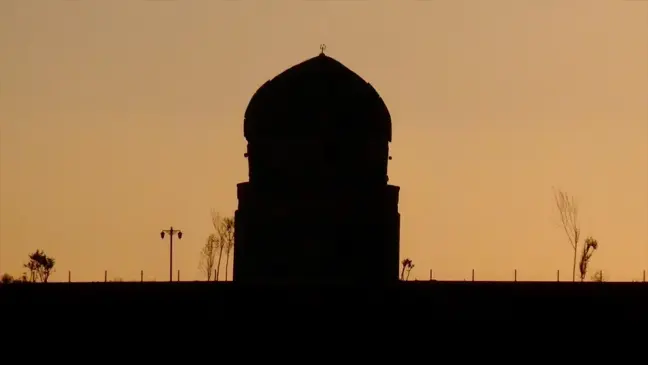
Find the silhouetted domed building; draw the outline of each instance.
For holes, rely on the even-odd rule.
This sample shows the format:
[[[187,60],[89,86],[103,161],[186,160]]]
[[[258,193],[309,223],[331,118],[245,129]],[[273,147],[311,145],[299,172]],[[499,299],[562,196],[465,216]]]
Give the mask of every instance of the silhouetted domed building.
[[[398,203],[399,187],[388,185],[387,168],[389,157],[389,146],[392,136],[390,114],[384,102],[372,86],[339,62],[322,53],[287,70],[264,84],[253,96],[245,112],[244,135],[248,142],[249,182],[238,184],[238,209],[236,213],[234,280],[238,282],[396,281],[399,273],[399,222]]]

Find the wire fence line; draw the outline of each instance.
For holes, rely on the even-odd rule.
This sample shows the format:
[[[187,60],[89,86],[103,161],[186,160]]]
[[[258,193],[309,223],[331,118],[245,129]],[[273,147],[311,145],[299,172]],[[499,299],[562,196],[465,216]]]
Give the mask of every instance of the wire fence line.
[[[529,281],[518,277],[518,270],[513,268],[512,273],[511,280],[491,280],[487,278],[477,278],[475,269],[472,269],[469,279],[464,278],[463,281],[492,281],[511,282],[509,281],[517,282],[519,278],[521,282],[522,281]],[[640,278],[629,280],[623,280],[619,282],[646,282],[646,271],[645,269],[640,272]],[[555,276],[555,282],[572,282],[569,277],[561,277],[561,271],[556,269]],[[413,281],[437,281],[435,280],[443,281],[443,278],[439,279],[436,278],[432,269],[429,269],[429,278],[426,280],[416,279]],[[603,270],[599,270],[602,275],[599,281],[608,281]],[[575,281],[581,282],[580,278],[577,277]],[[547,280],[531,280],[534,281],[549,281]],[[588,280],[586,279],[582,281],[596,281],[594,280]]]
[[[571,282],[571,271],[565,275],[560,270],[556,270],[554,276],[554,280],[525,280],[525,278],[518,275],[518,269],[512,270],[510,279],[506,280],[494,280],[487,277],[482,277],[478,276],[475,269],[472,269],[468,277],[457,280],[456,278],[450,279],[449,278],[437,277],[434,271],[430,269],[428,278],[422,279],[418,277],[414,278],[404,279],[407,281],[456,281],[491,282],[517,282],[542,281]],[[109,270],[104,270],[103,277],[97,277],[97,280],[83,280],[75,281],[73,275],[72,271],[67,271],[67,280],[50,280],[50,282],[143,282],[169,282],[170,280],[165,278],[161,280],[146,278],[144,270],[140,271],[139,279],[125,279],[119,276],[109,277]],[[177,270],[173,278],[173,282],[184,282],[207,281],[206,279],[184,279],[181,275],[181,270]],[[638,277],[631,280],[621,280],[627,282],[646,282],[647,270],[638,272]],[[220,281],[232,281],[231,277],[226,280],[217,280]],[[608,281],[603,275],[603,281]],[[576,281],[581,281],[577,277]],[[212,278],[212,281],[217,281]]]
[[[144,269],[140,271],[139,279],[131,280],[126,280],[119,276],[116,276],[109,280],[109,274],[108,270],[104,270],[104,274],[102,280],[94,280],[89,282],[167,282],[172,281],[168,279],[158,280],[155,278],[152,279],[148,278],[145,279],[145,274]],[[203,281],[207,281],[206,279],[198,280],[194,279],[190,280],[182,280],[181,274],[181,270],[177,270],[173,278],[172,282],[186,282]],[[87,282],[89,281],[73,281],[72,276],[72,271],[68,271],[67,279],[65,282]],[[231,279],[225,280],[218,280],[212,279],[209,281],[231,281]],[[63,282],[60,280],[58,281],[52,281],[55,282]],[[214,273],[214,277],[216,276]]]

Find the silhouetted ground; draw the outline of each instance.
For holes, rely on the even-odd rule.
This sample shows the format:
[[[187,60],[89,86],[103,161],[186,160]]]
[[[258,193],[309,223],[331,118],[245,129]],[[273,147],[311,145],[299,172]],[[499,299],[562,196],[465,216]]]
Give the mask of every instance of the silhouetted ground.
[[[362,316],[374,316],[427,317],[435,319],[492,319],[509,318],[530,319],[574,317],[573,308],[578,309],[578,315],[595,315],[619,319],[648,319],[648,283],[567,283],[545,282],[419,282],[400,283],[385,287],[329,285],[267,285],[259,286],[209,282],[151,283],[76,283],[12,284],[0,286],[0,307],[5,313],[32,312],[62,316],[68,319],[91,319],[103,317],[167,318],[171,320],[200,320],[207,316],[215,318],[225,313],[237,316],[271,316],[284,313],[310,317],[337,312]]]

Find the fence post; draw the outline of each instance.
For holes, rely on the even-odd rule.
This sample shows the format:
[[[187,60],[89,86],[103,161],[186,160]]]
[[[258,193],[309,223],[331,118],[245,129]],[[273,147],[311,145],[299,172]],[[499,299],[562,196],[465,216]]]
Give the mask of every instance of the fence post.
[[[71,272],[69,269],[68,274],[68,283],[71,283]]]
[[[141,270],[140,275],[140,281],[143,282],[143,270]]]
[[[561,271],[557,270],[557,281],[560,282],[560,272]]]
[[[104,277],[104,282],[107,282],[107,270],[105,270]]]
[[[433,277],[433,272],[431,268],[429,271],[429,280],[432,281]]]
[[[514,281],[517,282],[517,269],[515,269],[514,272]]]
[[[177,280],[179,283],[180,279],[180,270],[177,270]]]
[[[475,271],[476,270],[472,269],[472,280],[474,283],[475,279]]]

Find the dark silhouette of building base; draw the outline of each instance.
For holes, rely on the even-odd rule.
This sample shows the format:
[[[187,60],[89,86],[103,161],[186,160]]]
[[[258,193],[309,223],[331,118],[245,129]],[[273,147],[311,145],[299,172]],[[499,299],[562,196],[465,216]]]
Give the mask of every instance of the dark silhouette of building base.
[[[392,132],[390,115],[385,104],[372,86],[342,64],[322,53],[285,71],[262,86],[252,98],[245,113],[244,134],[248,142],[246,155],[249,165],[249,181],[238,185],[237,193],[239,202],[235,217],[234,281],[241,283],[268,282],[382,282],[398,281],[400,216],[398,210],[399,187],[388,185],[387,169]]]

